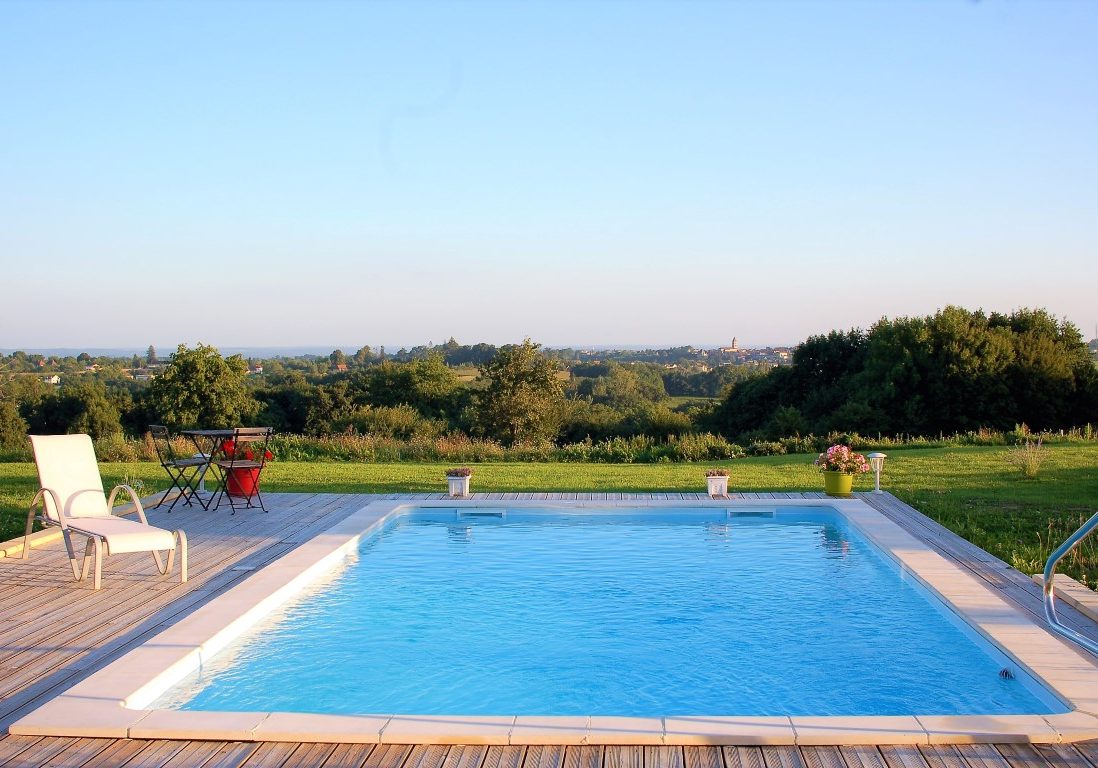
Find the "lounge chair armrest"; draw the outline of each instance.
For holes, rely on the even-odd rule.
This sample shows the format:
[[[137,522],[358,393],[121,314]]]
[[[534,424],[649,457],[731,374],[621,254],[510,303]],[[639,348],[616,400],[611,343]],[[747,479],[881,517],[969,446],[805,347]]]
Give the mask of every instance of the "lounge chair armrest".
[[[142,504],[134,489],[130,486],[125,484],[117,485],[111,492],[107,504],[108,508],[113,515],[114,513],[114,503],[119,491],[124,490],[128,493],[134,505],[139,519],[143,524],[148,525]]]
[[[45,497],[47,494],[51,497],[58,514],[58,520],[56,521],[62,528],[66,527],[64,512],[58,495],[52,488],[40,488],[32,500],[29,506],[29,513],[33,517],[35,507],[41,500],[43,517],[48,518],[47,509],[45,503]],[[28,527],[31,521],[29,518]]]

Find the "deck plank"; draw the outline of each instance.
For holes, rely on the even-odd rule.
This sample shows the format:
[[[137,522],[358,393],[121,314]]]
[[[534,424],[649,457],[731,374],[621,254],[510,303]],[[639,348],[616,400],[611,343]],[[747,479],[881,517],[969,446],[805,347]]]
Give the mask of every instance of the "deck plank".
[[[1098,764],[1089,761],[1075,746],[1068,744],[1039,744],[1032,745],[1037,752],[1048,764],[1062,768],[1098,768]]]
[[[604,747],[603,763],[606,768],[643,768],[644,754],[642,746],[624,746],[614,745]]]
[[[404,768],[441,768],[451,747],[444,745],[419,745],[414,747],[404,763]]]
[[[722,748],[726,768],[764,768],[765,764],[761,748],[755,747],[728,746]]]
[[[1075,745],[1075,746],[1079,753],[1083,756],[1096,768],[1098,768],[1098,743],[1090,742],[1091,743],[1079,744]]]
[[[361,768],[374,746],[369,744],[341,744],[336,746],[335,750],[331,753],[323,764],[323,768]],[[476,768],[476,766],[467,766],[464,768]]]
[[[890,768],[929,768],[929,765],[917,746],[911,745],[880,746],[880,751],[885,762]]]
[[[525,747],[521,746],[490,746],[483,762],[483,768],[519,768],[522,764],[525,754]]]
[[[41,738],[27,748],[8,760],[3,764],[9,766],[39,766],[45,764],[56,755],[62,752],[78,740],[70,737],[60,738]]]
[[[300,745],[295,743],[283,743],[267,742],[259,745],[240,765],[249,768],[280,768],[283,764]],[[215,746],[216,742],[210,742],[210,746]]]
[[[324,743],[306,743],[300,745],[281,766],[281,768],[315,768],[324,764],[335,748],[336,744]]]
[[[410,753],[412,748],[408,745],[392,745],[386,744],[377,746],[369,755],[364,763],[363,768],[399,768]]]
[[[201,768],[238,768],[243,765],[259,746],[254,743],[232,742],[209,742],[210,745],[216,748],[213,754],[205,762],[201,764]],[[195,766],[196,763],[189,763]]]
[[[487,746],[477,745],[457,745],[451,747],[443,764],[443,768],[480,768],[486,757],[488,750]]]
[[[876,746],[860,746],[845,746],[839,747],[839,751],[849,768],[889,768]]]
[[[967,768],[967,764],[957,751],[954,745],[930,745],[919,747],[920,752],[931,768]]]
[[[719,748],[710,746],[686,746],[684,749],[684,756],[685,768],[724,768],[722,753]]]
[[[0,741],[0,765],[4,765],[20,754],[30,749],[36,744],[42,740],[42,737],[34,736],[18,736],[7,734]]]
[[[684,768],[684,761],[683,748],[679,746],[644,746],[644,768]]]
[[[560,745],[536,745],[527,748],[525,758],[523,762],[523,768],[563,768],[564,760],[564,747]]]
[[[1010,764],[1014,768],[1047,768],[1050,764],[1032,744],[1003,744],[996,747],[998,751]]]
[[[124,764],[126,768],[161,768],[177,754],[186,751],[192,742],[178,741],[118,740],[118,744],[131,744],[138,747],[137,752]],[[104,767],[123,765],[123,763],[113,761],[113,754],[108,750],[97,755],[91,765]],[[191,764],[200,764],[195,761]]]
[[[762,756],[767,768],[805,768],[805,764],[799,752],[796,747],[788,746],[764,746],[762,749]]]
[[[838,747],[832,746],[820,746],[818,747],[802,747],[800,751],[803,760],[808,768],[848,768]]]
[[[564,768],[601,768],[603,750],[601,746],[589,745],[583,745],[581,746],[569,746],[565,748],[564,764]]]
[[[113,740],[107,739],[105,747],[81,764],[81,768],[96,768],[100,766],[126,766],[126,768],[134,768],[131,761],[147,747],[143,741],[127,740]]]
[[[956,745],[958,752],[970,768],[1010,768],[1010,764],[1004,756],[991,744]]]

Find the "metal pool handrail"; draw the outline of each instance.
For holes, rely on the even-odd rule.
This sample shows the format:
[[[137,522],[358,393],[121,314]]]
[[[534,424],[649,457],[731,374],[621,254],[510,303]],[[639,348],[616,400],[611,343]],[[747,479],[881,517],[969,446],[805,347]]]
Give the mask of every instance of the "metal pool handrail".
[[[1093,653],[1098,654],[1098,643],[1072,629],[1061,624],[1056,614],[1053,584],[1056,566],[1063,557],[1098,527],[1098,513],[1096,513],[1051,554],[1046,563],[1043,575],[1043,599],[1045,616],[1052,629],[1061,635],[1084,647]]]

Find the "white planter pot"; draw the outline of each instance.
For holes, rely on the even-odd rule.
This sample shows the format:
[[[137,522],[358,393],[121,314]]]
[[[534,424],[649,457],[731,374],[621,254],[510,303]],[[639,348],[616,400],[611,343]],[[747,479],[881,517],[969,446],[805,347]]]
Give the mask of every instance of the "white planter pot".
[[[728,476],[713,476],[707,478],[708,494],[712,497],[724,497],[728,495]]]
[[[470,491],[469,492],[471,478],[469,476],[459,477],[453,477],[447,476],[450,497],[469,497]]]

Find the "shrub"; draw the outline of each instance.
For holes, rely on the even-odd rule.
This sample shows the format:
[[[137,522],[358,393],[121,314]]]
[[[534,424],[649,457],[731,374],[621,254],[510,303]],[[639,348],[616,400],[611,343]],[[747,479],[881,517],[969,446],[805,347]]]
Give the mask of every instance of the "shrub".
[[[433,438],[441,436],[445,430],[445,424],[440,421],[425,418],[413,407],[401,404],[393,407],[383,406],[374,407],[364,406],[357,408],[346,418],[335,422],[336,429],[349,430],[365,435],[409,440],[422,437]]]
[[[1014,429],[1006,433],[1005,438],[1008,445],[1021,445],[1030,441],[1032,434],[1026,423],[1016,424]]]
[[[785,453],[819,453],[823,448],[820,444],[822,440],[812,435],[799,436],[782,438],[778,441],[783,447]]]
[[[1018,445],[1008,450],[1005,456],[1007,463],[1021,472],[1026,479],[1034,479],[1038,476],[1042,463],[1049,457],[1049,450],[1039,438],[1035,443],[1027,439],[1024,444]]]
[[[591,461],[602,463],[634,463],[638,458],[638,454],[647,454],[653,442],[650,438],[640,436],[629,438],[622,438],[618,437],[596,443],[592,447],[589,455]]]
[[[753,456],[785,455],[787,452],[785,447],[781,442],[773,441],[755,441],[748,446],[748,453]]]
[[[662,454],[674,461],[695,461],[733,459],[745,454],[742,449],[719,436],[708,433],[688,433],[669,438],[666,444],[667,451]]]
[[[955,441],[962,445],[987,446],[1004,444],[1007,440],[1006,436],[1001,432],[984,427],[974,431],[971,430],[959,435],[955,436]]]
[[[590,456],[593,443],[589,438],[583,441],[569,444],[563,446],[556,451],[556,459],[563,462],[567,462],[580,463],[590,461]]]
[[[106,462],[124,462],[128,463],[147,460],[142,451],[142,443],[124,438],[120,433],[115,433],[94,441],[95,451],[99,460]]]

